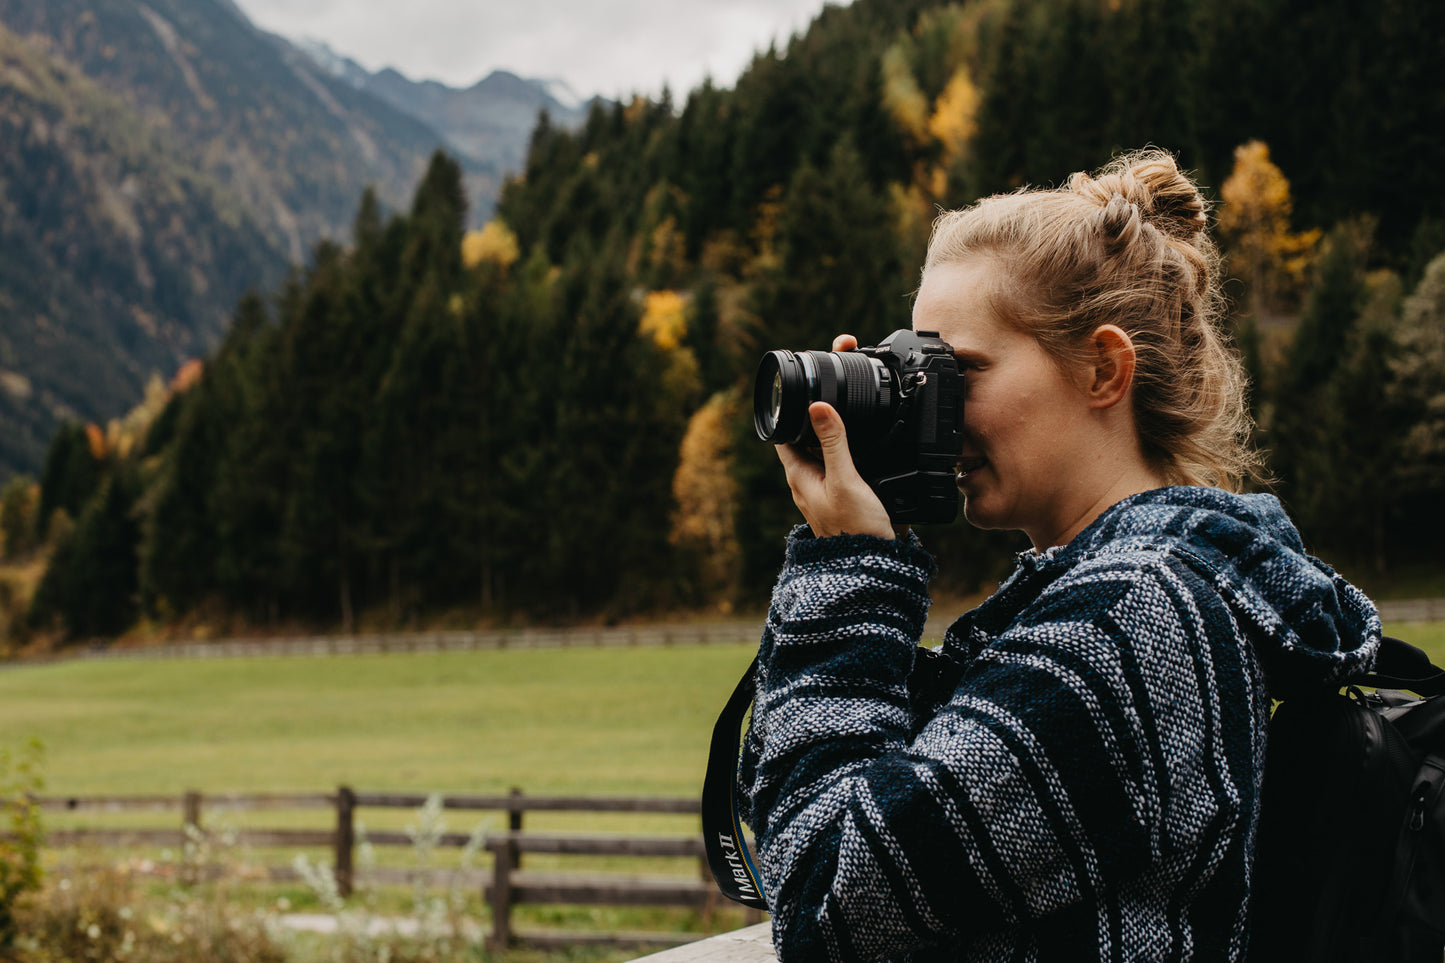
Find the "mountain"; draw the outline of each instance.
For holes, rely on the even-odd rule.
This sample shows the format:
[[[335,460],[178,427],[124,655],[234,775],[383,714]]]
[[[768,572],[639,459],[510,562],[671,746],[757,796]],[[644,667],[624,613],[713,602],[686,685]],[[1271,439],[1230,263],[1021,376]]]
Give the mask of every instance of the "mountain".
[[[552,124],[565,128],[577,127],[585,118],[591,102],[584,102],[561,81],[524,79],[506,71],[497,70],[467,89],[456,89],[434,81],[413,81],[392,67],[374,73],[317,41],[301,41],[296,45],[334,78],[376,96],[401,111],[428,124],[442,136],[453,153],[491,170],[514,171],[522,169],[529,139],[541,111],[546,111]],[[491,195],[476,200],[490,210]]]
[[[245,202],[182,156],[166,130],[148,122],[127,103],[73,67],[0,27],[0,476],[36,469],[59,419],[103,420],[119,415],[137,401],[151,372],[173,372],[182,360],[208,350],[224,328],[231,307],[246,287],[274,283],[285,272],[285,254]]]
[[[205,355],[217,344],[241,295],[248,289],[275,290],[290,264],[303,263],[319,238],[347,239],[362,191],[373,186],[384,209],[405,209],[433,151],[447,148],[461,164],[475,225],[488,215],[506,169],[518,167],[538,111],[545,108],[564,123],[577,114],[540,85],[497,74],[464,92],[407,80],[394,72],[349,75],[318,65],[317,54],[257,28],[228,0],[0,0],[0,478],[36,470],[60,420],[108,421],[135,405],[152,374],[168,376],[188,359]]]
[[[0,0],[0,22],[31,44],[63,60],[124,101],[149,128],[163,130],[186,159],[232,191],[291,259],[300,262],[317,237],[345,232],[362,189],[374,183],[383,202],[400,206],[409,196],[439,138],[436,132],[415,118],[324,73],[297,48],[255,27],[229,0]]]

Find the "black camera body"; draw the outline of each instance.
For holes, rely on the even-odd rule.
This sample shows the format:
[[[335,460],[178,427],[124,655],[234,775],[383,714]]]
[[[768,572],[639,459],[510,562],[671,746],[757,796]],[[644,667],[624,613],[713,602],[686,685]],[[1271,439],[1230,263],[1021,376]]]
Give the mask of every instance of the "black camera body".
[[[817,445],[806,410],[812,401],[826,401],[838,411],[847,429],[849,449],[859,473],[879,497],[895,524],[944,523],[957,518],[958,496],[955,467],[962,448],[964,382],[951,347],[934,333],[899,329],[875,346],[840,352],[775,350],[765,354],[758,369],[754,397],[754,425],[760,439],[777,444]]]

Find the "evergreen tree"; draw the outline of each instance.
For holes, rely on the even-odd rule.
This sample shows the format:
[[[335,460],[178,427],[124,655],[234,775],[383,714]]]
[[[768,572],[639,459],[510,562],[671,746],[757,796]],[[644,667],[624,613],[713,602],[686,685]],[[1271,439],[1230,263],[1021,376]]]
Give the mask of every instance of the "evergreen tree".
[[[433,156],[426,172],[414,195],[402,268],[404,280],[417,281],[428,273],[436,274],[445,286],[454,286],[461,274],[462,241],[465,231],[467,204],[460,165],[439,149]]]
[[[39,489],[33,479],[23,475],[10,478],[0,495],[0,537],[3,541],[3,558],[10,560],[20,559],[33,550],[38,542]]]
[[[1422,279],[1404,305],[1397,335],[1399,348],[1391,362],[1388,394],[1402,437],[1393,474],[1400,482],[1393,499],[1400,502],[1400,515],[1408,524],[1397,535],[1397,541],[1413,555],[1422,552],[1428,559],[1443,534],[1438,507],[1445,496],[1445,253],[1431,261]]]
[[[38,522],[42,538],[49,529],[52,517],[56,511],[63,511],[72,519],[76,517],[101,483],[103,476],[103,466],[93,449],[91,438],[86,426],[71,422],[60,426],[48,450],[41,485]]]
[[[1109,57],[1097,65],[1110,67],[1111,106],[1107,114],[1108,136],[1102,140],[1112,153],[1151,144],[1175,152],[1185,167],[1194,167],[1200,154],[1194,99],[1200,94],[1196,11],[1201,0],[1132,0],[1110,18],[1112,27],[1104,36],[1120,38],[1120,43],[1111,46]],[[1094,158],[1085,167],[1095,167],[1108,158]]]
[[[137,550],[140,532],[134,513],[136,480],[130,471],[116,471],[109,476],[81,514],[73,530],[48,567],[32,603],[31,624],[43,626],[58,617],[69,637],[115,636],[130,627],[137,614]]]
[[[1360,313],[1339,348],[1339,362],[1318,391],[1318,404],[1308,431],[1309,447],[1297,450],[1291,489],[1293,506],[1318,546],[1326,546],[1343,558],[1353,558],[1383,574],[1388,566],[1387,525],[1398,502],[1402,426],[1396,404],[1389,399],[1390,374],[1397,350],[1395,335],[1402,297],[1398,276],[1385,271],[1367,278]]]
[[[1328,498],[1319,494],[1320,472],[1340,472],[1345,466],[1328,458],[1319,461],[1337,440],[1331,437],[1344,429],[1322,417],[1330,387],[1340,374],[1352,338],[1372,346],[1376,341],[1356,334],[1357,323],[1368,297],[1366,278],[1372,226],[1362,221],[1339,225],[1325,239],[1312,284],[1281,375],[1274,404],[1274,418],[1265,437],[1272,450],[1272,467],[1280,475],[1283,497],[1308,528],[1329,526]]]
[[[365,414],[370,399],[367,385],[357,382],[369,347],[349,309],[347,267],[340,249],[323,242],[319,247],[297,311],[280,334],[280,351],[290,403],[307,416],[297,424],[291,453],[290,484],[285,496],[279,548],[287,591],[301,611],[332,614],[349,631],[354,622],[353,571],[358,510],[355,489]]]
[[[286,373],[283,368],[278,326],[294,309],[296,280],[292,280],[277,301],[278,325],[269,324],[259,301],[246,301],[213,367],[217,398],[226,425],[217,458],[210,509],[215,528],[214,586],[232,610],[256,622],[272,622],[281,615],[284,596],[279,538],[294,449],[294,425],[304,415],[290,403]]]
[[[224,416],[216,400],[214,385],[204,381],[170,407],[179,411],[176,428],[157,480],[153,504],[145,520],[139,556],[139,584],[144,608],[153,615],[172,617],[191,610],[215,590],[217,537],[210,507],[215,485],[217,463],[225,431]]]

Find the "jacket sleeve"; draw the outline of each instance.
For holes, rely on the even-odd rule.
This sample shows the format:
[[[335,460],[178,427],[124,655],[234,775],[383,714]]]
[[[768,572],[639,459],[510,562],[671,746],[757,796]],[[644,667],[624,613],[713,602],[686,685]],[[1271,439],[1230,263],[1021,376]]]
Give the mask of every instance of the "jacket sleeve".
[[[1069,926],[1069,914],[1096,914],[1108,890],[1160,863],[1173,846],[1190,855],[1205,842],[1191,837],[1163,838],[1162,800],[1173,790],[1218,811],[1215,787],[1187,777],[1192,762],[1169,759],[1140,716],[1139,703],[1172,695],[1138,692],[1137,652],[1149,650],[1172,679],[1186,714],[1208,699],[1210,681],[1194,673],[1185,631],[1159,578],[1132,566],[1075,573],[1058,581],[968,667],[953,699],[919,731],[910,715],[907,682],[927,608],[926,587],[933,563],[915,542],[848,537],[792,540],[762,640],[756,700],[739,776],[755,835],[780,960],[880,960],[935,947],[952,947],[1010,932],[1023,921],[1052,917],[1074,933],[1092,928],[1088,918]],[[1232,814],[1215,811],[1201,817],[1216,835]],[[1186,857],[1187,872],[1208,870]],[[1153,613],[1130,621],[1119,612]]]

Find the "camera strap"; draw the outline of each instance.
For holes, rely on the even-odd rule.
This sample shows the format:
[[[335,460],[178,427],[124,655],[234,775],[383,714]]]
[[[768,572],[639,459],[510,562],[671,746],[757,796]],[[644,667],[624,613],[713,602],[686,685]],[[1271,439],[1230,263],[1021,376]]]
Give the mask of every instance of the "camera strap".
[[[728,700],[714,727],[701,799],[701,811],[706,857],[713,876],[725,896],[746,906],[767,910],[761,878],[745,840],[736,802],[735,786],[742,722],[754,699],[757,662],[755,657]]]

